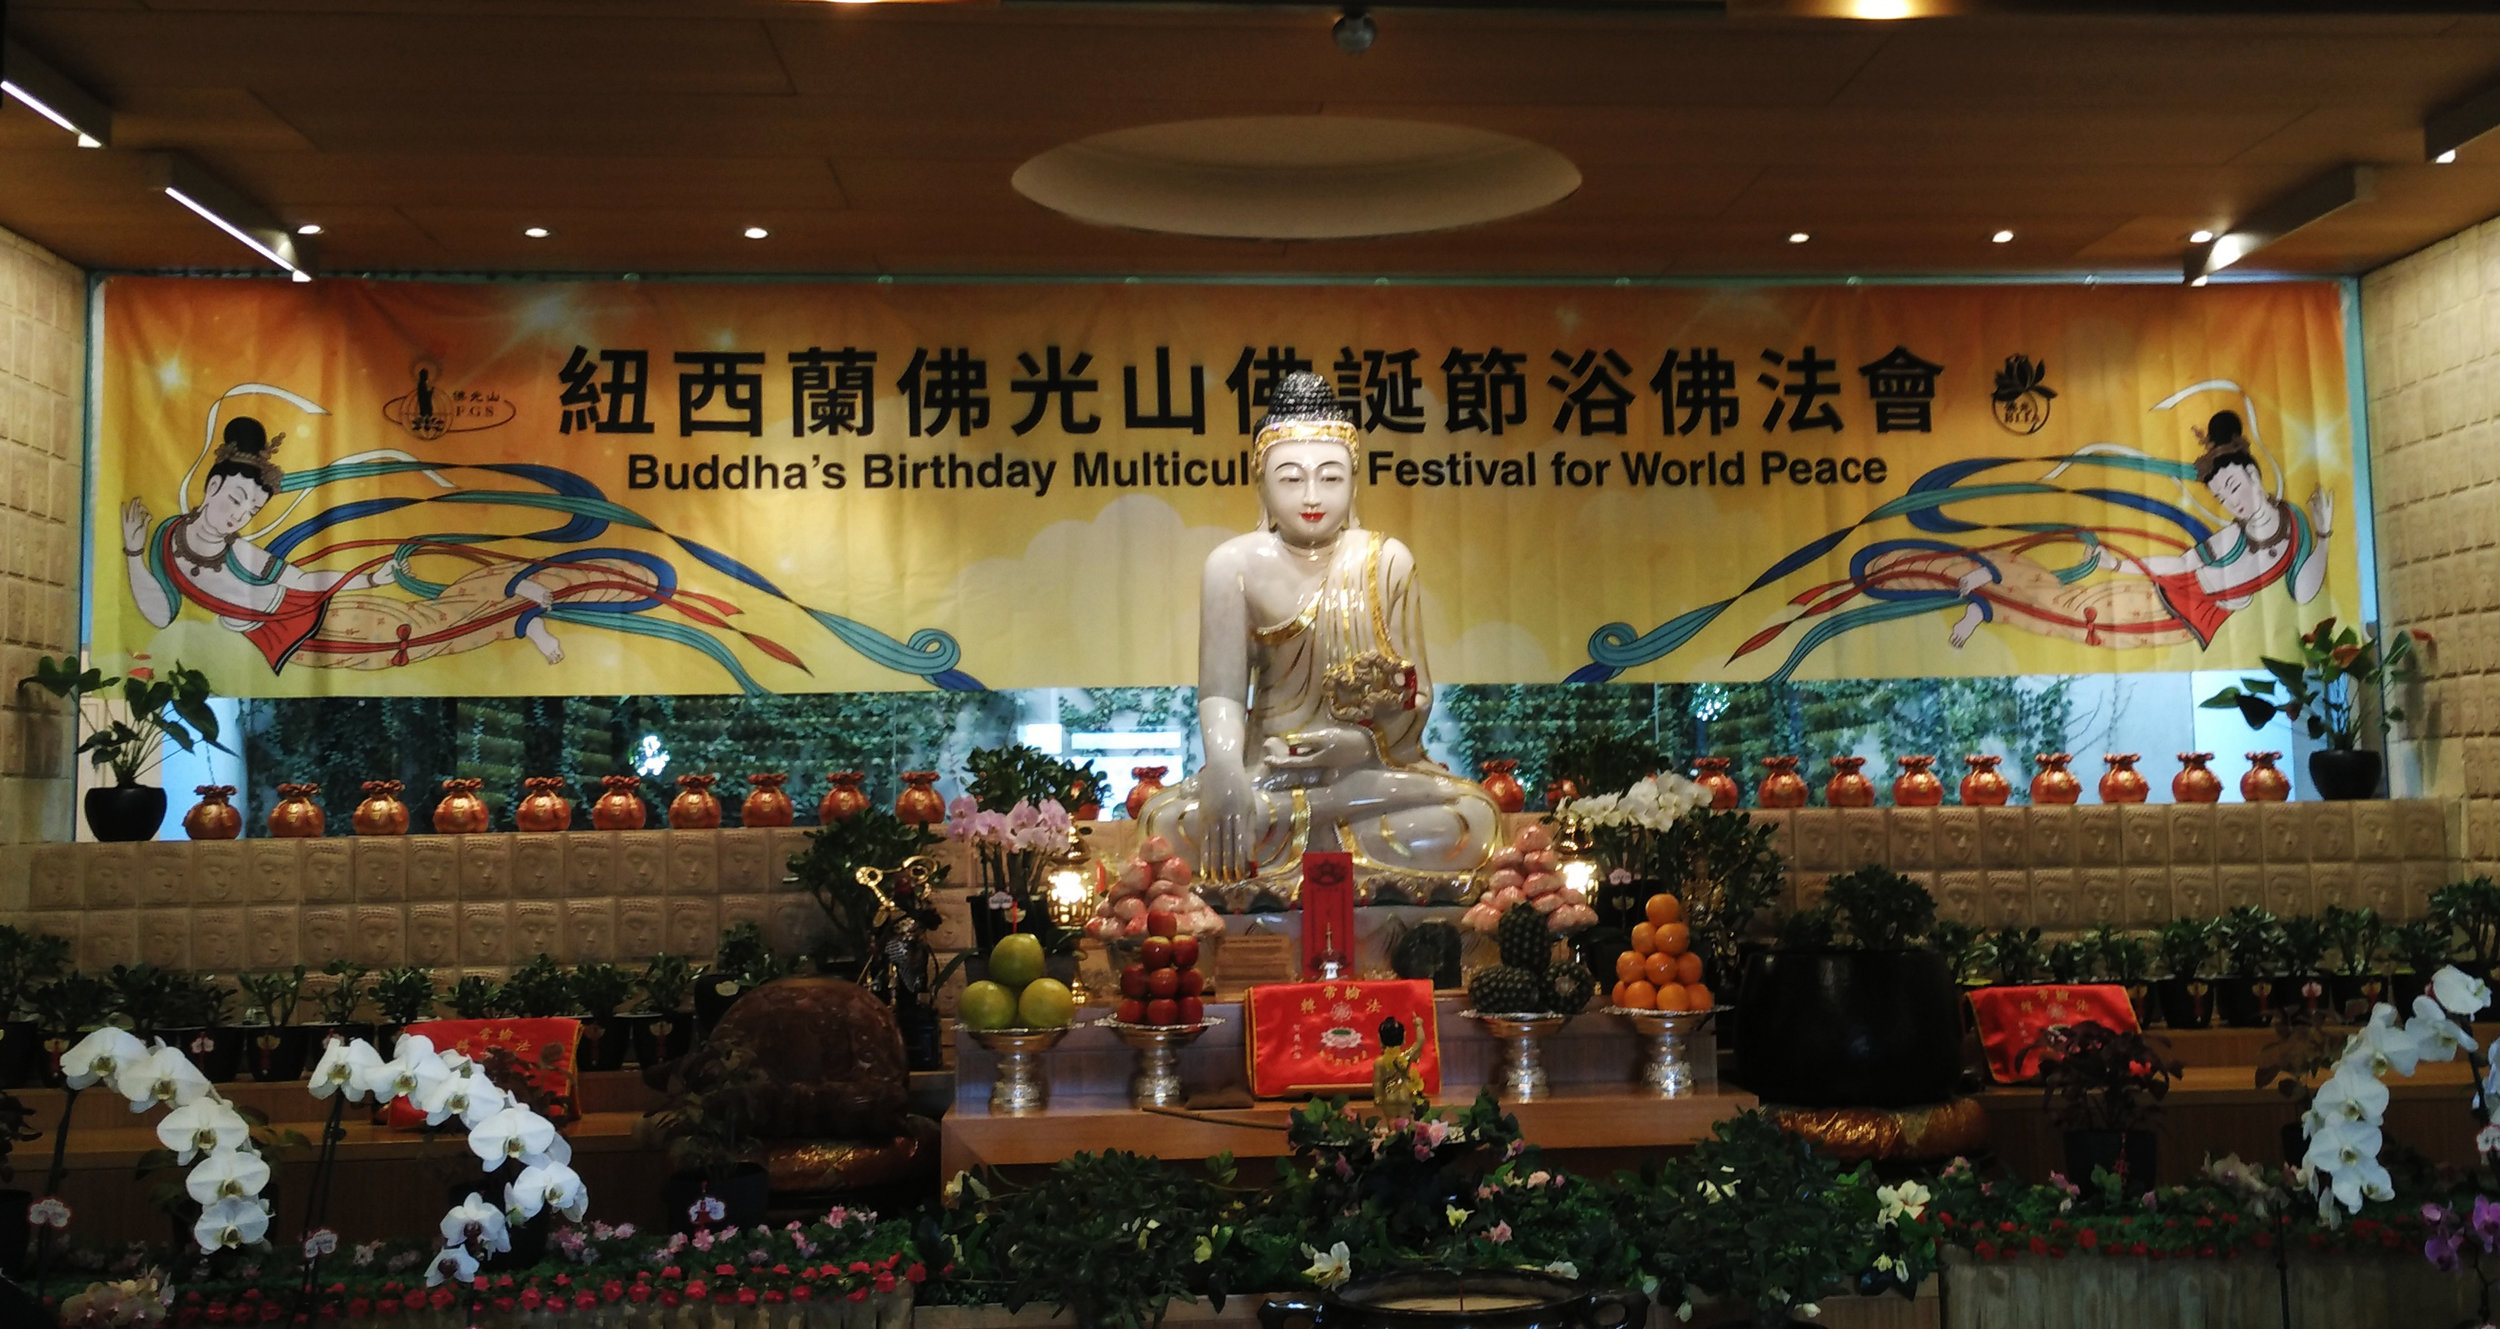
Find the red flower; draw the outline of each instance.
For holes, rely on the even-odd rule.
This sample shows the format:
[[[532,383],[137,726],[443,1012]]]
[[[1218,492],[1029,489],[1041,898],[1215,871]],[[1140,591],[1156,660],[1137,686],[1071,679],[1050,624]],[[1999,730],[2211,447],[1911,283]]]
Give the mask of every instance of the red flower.
[[[790,1294],[793,1300],[804,1301],[812,1299],[812,1286],[802,1283],[792,1289]]]
[[[2077,1237],[2077,1244],[2081,1247],[2088,1250],[2097,1248],[2099,1241],[2096,1231],[2088,1227],[2081,1230]]]
[[[1996,1248],[1993,1243],[1983,1239],[1975,1244],[1973,1248],[1975,1256],[1984,1261],[1995,1258]]]
[[[638,1303],[647,1303],[651,1296],[651,1288],[646,1284],[638,1283],[626,1293],[630,1299]]]
[[[907,1268],[905,1276],[908,1281],[915,1284],[922,1283],[926,1277],[925,1265],[916,1261]]]
[[[896,1288],[898,1279],[890,1272],[880,1272],[875,1278],[875,1290],[880,1293],[892,1293]]]
[[[659,1295],[662,1306],[673,1308],[680,1304],[680,1298],[677,1292],[663,1289]]]
[[[684,1292],[690,1298],[699,1300],[708,1295],[708,1285],[705,1281],[698,1279],[685,1283]]]
[[[428,1296],[428,1302],[431,1307],[438,1310],[448,1308],[454,1301],[455,1295],[449,1287],[435,1287]]]
[[[868,1294],[868,1289],[864,1286],[852,1289],[848,1294],[848,1299],[855,1302],[865,1300]]]
[[[573,1304],[576,1309],[589,1309],[596,1305],[597,1299],[591,1292],[585,1290],[575,1294]]]
[[[753,1288],[740,1288],[735,1299],[741,1304],[751,1305],[756,1302],[757,1296]]]
[[[2000,1223],[1999,1227],[2001,1232],[2010,1234],[2018,1231],[2018,1225],[2011,1221],[2005,1221]]]
[[[777,1264],[772,1267],[771,1272],[777,1275],[786,1276],[790,1275],[791,1271],[786,1264]]]
[[[737,1271],[736,1267],[727,1263],[722,1263],[715,1266],[714,1275],[722,1277],[732,1277],[736,1275]]]
[[[350,1316],[356,1318],[364,1318],[372,1312],[373,1304],[369,1299],[360,1297],[350,1300],[347,1309]]]
[[[872,1272],[871,1266],[866,1261],[854,1261],[850,1266],[848,1272],[855,1274],[866,1274]]]
[[[762,1300],[769,1304],[780,1304],[787,1300],[781,1291],[768,1289],[762,1295]]]
[[[681,1271],[678,1266],[671,1265],[663,1268],[660,1273],[663,1278],[676,1279],[682,1277]]]
[[[534,1311],[540,1308],[545,1302],[545,1296],[535,1287],[531,1287],[524,1290],[518,1298],[520,1305],[526,1309]]]
[[[601,1295],[606,1301],[613,1302],[619,1299],[624,1290],[623,1285],[619,1280],[611,1278],[601,1287]]]

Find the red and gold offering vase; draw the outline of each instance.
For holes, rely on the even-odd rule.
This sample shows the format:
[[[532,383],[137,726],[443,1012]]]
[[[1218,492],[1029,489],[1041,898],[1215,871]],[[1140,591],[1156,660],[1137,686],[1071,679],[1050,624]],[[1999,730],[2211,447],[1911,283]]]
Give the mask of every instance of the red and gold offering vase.
[[[361,836],[397,836],[406,834],[410,823],[409,809],[400,796],[404,788],[403,782],[395,780],[363,781],[362,791],[365,796],[350,816],[354,834]]]
[[[747,776],[751,789],[741,804],[741,824],[747,828],[792,826],[795,819],[795,805],[783,787],[788,779],[786,772],[753,773]]]
[[[320,838],[326,829],[326,815],[315,800],[320,788],[317,783],[281,783],[278,787],[280,800],[270,811],[268,824],[271,835],[278,838]]]

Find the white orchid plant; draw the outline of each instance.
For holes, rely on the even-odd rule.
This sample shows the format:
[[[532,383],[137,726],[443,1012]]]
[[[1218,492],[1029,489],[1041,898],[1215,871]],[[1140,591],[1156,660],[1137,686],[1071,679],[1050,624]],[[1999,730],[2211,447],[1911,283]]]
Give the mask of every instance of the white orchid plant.
[[[212,1252],[256,1243],[264,1239],[272,1211],[262,1195],[272,1171],[252,1140],[250,1124],[181,1051],[158,1040],[144,1042],[126,1030],[108,1025],[89,1034],[64,1053],[60,1063],[66,1086],[74,1092],[105,1084],[126,1099],[135,1114],[163,1107],[170,1109],[157,1125],[157,1140],[190,1170],[185,1179],[185,1190],[203,1207],[192,1234],[202,1250]],[[35,1207],[51,1205],[66,1219],[66,1208],[48,1197]]]
[[[2438,970],[2406,1019],[2390,1004],[2377,1004],[2363,1028],[2351,1036],[2328,1078],[2319,1089],[2302,1123],[2309,1145],[2302,1167],[2318,1199],[2321,1221],[2333,1224],[2346,1211],[2358,1212],[2365,1201],[2393,1199],[2392,1179],[2379,1157],[2389,1090],[2382,1077],[2390,1071],[2410,1077],[2422,1062],[2447,1061],[2463,1055],[2479,1073],[2474,1106],[2485,1123],[2477,1137],[2477,1151],[2487,1157],[2500,1154],[2500,1071],[2492,1070],[2468,1029],[2472,1018],[2491,1004],[2489,985],[2451,966]]]
[[[471,1283],[483,1259],[510,1248],[510,1227],[550,1211],[577,1220],[587,1211],[587,1191],[582,1179],[570,1166],[571,1148],[550,1120],[497,1085],[479,1063],[455,1049],[438,1050],[422,1035],[404,1034],[387,1061],[365,1040],[331,1042],[311,1075],[310,1091],[319,1099],[338,1094],[345,1103],[371,1098],[377,1105],[405,1099],[434,1127],[457,1119],[467,1131],[469,1145],[489,1177],[512,1165],[519,1170],[505,1185],[500,1207],[474,1192],[447,1212],[441,1224],[442,1247],[427,1273],[428,1286]]]
[[[1622,792],[1598,794],[1567,800],[1553,810],[1558,820],[1585,828],[1601,862],[1613,869],[1608,878],[1614,884],[1655,876],[1662,835],[1689,814],[1710,807],[1712,795],[1698,783],[1672,772],[1663,772],[1638,781]]]

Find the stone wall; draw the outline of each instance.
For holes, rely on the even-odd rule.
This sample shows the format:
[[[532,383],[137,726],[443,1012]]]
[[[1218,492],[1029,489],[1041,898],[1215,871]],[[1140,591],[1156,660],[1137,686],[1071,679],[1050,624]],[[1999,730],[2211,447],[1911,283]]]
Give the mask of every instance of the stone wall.
[[[30,699],[12,686],[44,655],[73,654],[77,648],[84,397],[85,285],[81,271],[6,231],[0,231],[0,846],[70,838],[75,790],[67,707],[40,693]],[[0,913],[22,908],[26,899],[26,856],[0,852]]]
[[[2478,226],[2368,275],[2362,282],[2362,315],[2382,622],[2426,629],[2437,638],[2410,724],[2393,750],[2398,771],[2412,770],[2420,793],[2462,803],[2457,844],[2461,873],[2500,872],[2500,220]]]
[[[418,964],[449,972],[499,973],[543,951],[564,962],[643,960],[655,951],[708,959],[721,927],[752,920],[784,951],[802,947],[818,925],[814,900],[784,877],[788,856],[806,848],[805,829],[605,832],[54,845],[32,851],[32,907],[14,921],[74,939],[78,964],[92,970],[130,961],[223,972],[352,959],[374,966]],[[2138,929],[2255,902],[2287,914],[2366,904],[2395,919],[2418,916],[2430,890],[2448,879],[2443,808],[2430,801],[2401,802],[1834,810],[1756,813],[1777,825],[1792,874],[1786,908],[1816,900],[1827,875],[1877,861],[1927,883],[1947,915],[1986,925],[2035,924],[2061,934],[2108,921]],[[939,948],[971,944],[962,904],[974,872],[951,845],[954,861]],[[1134,822],[1101,823],[1094,851],[1113,858],[1126,853]]]

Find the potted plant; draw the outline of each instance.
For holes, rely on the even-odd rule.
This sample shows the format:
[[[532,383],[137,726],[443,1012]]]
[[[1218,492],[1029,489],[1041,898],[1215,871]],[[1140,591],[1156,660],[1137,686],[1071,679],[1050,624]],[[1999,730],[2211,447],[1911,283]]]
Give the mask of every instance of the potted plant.
[[[1649,856],[1656,878],[1640,878],[1618,893],[1622,945],[1629,947],[1629,926],[1639,921],[1647,898],[1663,889],[1676,895],[1684,908],[1694,951],[1704,954],[1704,982],[1715,992],[1732,991],[1741,973],[1740,943],[1758,912],[1779,896],[1786,879],[1786,865],[1777,845],[1778,829],[1739,810],[1689,809],[1659,832],[1635,825],[1597,830],[1600,847],[1617,838],[1636,851],[1644,840],[1655,842],[1655,853]]]
[[[869,963],[874,926],[883,907],[875,890],[858,880],[861,867],[889,872],[944,840],[922,827],[903,822],[890,811],[874,808],[823,825],[808,834],[808,848],[787,861],[791,876],[814,899],[823,914],[824,930],[811,952],[819,972],[846,978],[856,977]]]
[[[662,953],[654,955],[635,982],[643,997],[638,1012],[626,1018],[631,1026],[636,1063],[647,1069],[684,1055],[692,1044],[693,1020],[687,1003],[695,981],[694,969],[685,958]]]
[[[324,966],[323,972],[334,981],[315,997],[319,1021],[315,1042],[326,1043],[331,1040],[374,1039],[377,1031],[371,1023],[358,1021],[356,1017],[367,996],[368,967],[351,961],[333,960]]]
[[[542,952],[512,972],[503,983],[500,1000],[501,1014],[521,1018],[551,1018],[571,1015],[575,1009],[570,979],[549,955]]]
[[[1737,1003],[1744,1032],[1738,1046],[1739,1081],[1767,1100],[1803,1106],[1904,1106],[1940,1102],[1951,1095],[1961,1067],[1959,995],[1943,956],[1923,944],[1936,919],[1934,898],[1914,881],[1879,866],[1831,878],[1821,907],[1802,916],[1807,920],[1784,928],[1780,945],[1753,960]]]
[[[58,1085],[61,1081],[60,1058],[80,1037],[107,1022],[114,1012],[115,990],[105,979],[72,970],[35,990],[30,1003],[39,1025],[46,1058],[44,1070],[45,1084]]]
[[[1691,1315],[1690,1300],[1707,1299],[1746,1318],[1730,1323],[1768,1329],[1808,1323],[1821,1299],[1861,1289],[1915,1289],[1932,1259],[1932,1246],[1922,1242],[1906,1264],[1895,1257],[1913,1254],[1896,1236],[1902,1220],[1919,1221],[1927,1204],[1923,1187],[1880,1188],[1868,1163],[1848,1168],[1760,1111],[1746,1111],[1721,1122],[1688,1155],[1668,1162],[1660,1173],[1656,1231],[1652,1236],[1662,1303],[1687,1298],[1680,1315]]]
[[[386,1049],[395,1046],[397,1037],[406,1027],[430,1019],[438,1002],[432,969],[420,966],[398,966],[381,970],[373,979],[371,994],[380,1019],[381,1046]]]
[[[162,679],[137,674],[110,679],[94,668],[79,669],[71,658],[43,656],[35,673],[19,681],[20,689],[30,683],[67,700],[85,723],[85,702],[98,699],[97,723],[75,749],[100,770],[111,770],[114,783],[88,789],[82,803],[90,831],[101,841],[152,840],[163,822],[168,803],[163,788],[138,783],[162,761],[162,743],[171,743],[188,754],[201,742],[224,751],[205,676],[176,662]]]
[[[2428,917],[2447,925],[2452,931],[2464,937],[2466,954],[2470,959],[2470,972],[2487,981],[2500,970],[2500,886],[2487,876],[2478,876],[2470,881],[2453,883],[2433,890],[2429,898]]]
[[[576,966],[570,978],[571,999],[577,1011],[584,1019],[578,1064],[582,1071],[613,1071],[622,1068],[631,1044],[632,1029],[617,1013],[634,994],[634,975],[612,963],[592,962]]]
[[[2173,1029],[2199,1029],[2209,1027],[2214,1013],[2212,978],[2220,948],[2220,919],[2180,919],[2164,922],[2155,932],[2155,946],[2164,976],[2154,987],[2165,1025]]]
[[[1974,925],[1961,920],[1940,918],[1929,932],[1929,943],[1943,958],[1958,987],[1968,989],[1986,986],[1988,949],[1985,931]]]
[[[468,974],[460,978],[444,994],[441,1000],[457,1017],[466,1020],[489,1019],[503,1013],[501,985],[481,974]]]
[[[673,1169],[664,1191],[672,1223],[680,1231],[723,1223],[746,1229],[764,1221],[769,1195],[769,1178],[755,1157],[761,1146],[754,1129],[761,1116],[759,1099],[770,1091],[771,1080],[759,1067],[752,1047],[741,1038],[714,1033],[688,1072],[673,1076],[668,1101],[637,1124],[636,1136],[647,1147],[663,1149]],[[698,1201],[718,1200],[722,1211],[717,1217],[699,1218]]]
[[[246,1043],[243,1031],[232,1019],[236,989],[205,973],[167,972],[164,977],[161,999],[163,1025],[156,1031],[168,1046],[182,1050],[208,1079],[217,1083],[231,1082],[240,1076]]]
[[[2277,917],[2260,905],[2235,906],[2219,921],[2218,938],[2225,972],[2215,985],[2217,1008],[2226,1023],[2234,1027],[2257,1028],[2267,1024],[2280,965],[2281,931]]]
[[[2065,1171],[2068,1178],[2085,1179],[2104,1169],[2128,1179],[2130,1192],[2152,1189],[2158,1172],[2158,1124],[2171,1081],[2185,1071],[2182,1064],[2165,1054],[2166,1042],[2138,1032],[2117,1032],[2093,1020],[2051,1027],[2037,1045],[2049,1122],[2065,1131]]]
[[[294,1023],[306,981],[307,968],[299,963],[290,969],[241,976],[239,982],[249,1002],[243,1031],[253,1078],[260,1082],[293,1081],[303,1076],[312,1030]]]
[[[2333,943],[2322,917],[2303,914],[2283,918],[2278,921],[2277,979],[2273,991],[2273,1006],[2310,1008],[2327,1005],[2326,956]]]
[[[2329,904],[2322,912],[2321,921],[2335,956],[2328,979],[2332,1011],[2345,1020],[2365,1019],[2369,1008],[2385,996],[2386,986],[2381,953],[2387,929],[2375,910],[2366,906],[2353,908]]]
[[[33,1018],[32,1003],[36,989],[58,977],[67,967],[70,944],[67,938],[0,925],[0,1088],[17,1088],[36,1082],[42,1069],[40,1024]]]
[[[169,1027],[177,1001],[173,993],[175,974],[144,963],[135,965],[115,964],[104,977],[113,992],[113,1006],[120,1022],[144,1039],[163,1035]]]
[[[2391,985],[2392,1003],[2400,1010],[2412,1010],[2414,1000],[2428,990],[2431,976],[2450,964],[2455,954],[2455,935],[2452,925],[2443,919],[2431,917],[2402,924],[2388,931],[2388,948],[2403,967],[2393,977]]]
[[[2096,961],[2096,975],[2100,980],[2123,986],[2140,1026],[2150,1025],[2153,1016],[2152,987],[2150,981],[2152,954],[2143,937],[2120,930],[2112,923],[2102,922],[2088,936]]]
[[[2088,936],[2055,942],[2049,949],[2046,959],[2051,981],[2058,984],[2075,985],[2086,983],[2094,976],[2099,961],[2094,947]]]
[[[1997,986],[2025,986],[2038,984],[2048,980],[2047,954],[2040,927],[2021,928],[2007,925],[2001,928],[1989,938],[1986,944],[1986,955]]]
[[[758,925],[750,921],[734,924],[721,932],[714,961],[699,976],[693,992],[697,1031],[709,1031],[742,994],[788,973],[788,966],[770,950]]]
[[[2415,675],[2414,646],[2432,639],[2419,629],[2397,633],[2380,643],[2329,616],[2300,638],[2301,658],[2297,661],[2260,657],[2269,677],[2243,677],[2239,686],[2226,687],[2200,704],[2207,709],[2238,709],[2253,729],[2263,729],[2278,714],[2304,722],[2309,737],[2328,746],[2309,754],[2308,766],[2314,788],[2329,801],[2373,798],[2379,788],[2384,764],[2378,751],[2358,747],[2360,696],[2382,691],[2386,683],[2410,681]],[[2402,723],[2404,712],[2393,704],[2383,706],[2386,724]]]

